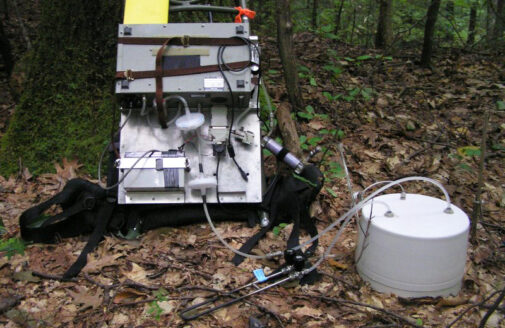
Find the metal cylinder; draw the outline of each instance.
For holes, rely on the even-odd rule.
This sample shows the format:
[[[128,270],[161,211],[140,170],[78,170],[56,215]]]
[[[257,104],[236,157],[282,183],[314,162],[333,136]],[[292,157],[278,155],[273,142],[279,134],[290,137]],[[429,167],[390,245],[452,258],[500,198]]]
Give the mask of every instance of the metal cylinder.
[[[303,164],[296,156],[291,153],[281,145],[274,140],[268,137],[263,137],[263,147],[267,149],[271,152],[290,167],[298,174],[303,170]]]

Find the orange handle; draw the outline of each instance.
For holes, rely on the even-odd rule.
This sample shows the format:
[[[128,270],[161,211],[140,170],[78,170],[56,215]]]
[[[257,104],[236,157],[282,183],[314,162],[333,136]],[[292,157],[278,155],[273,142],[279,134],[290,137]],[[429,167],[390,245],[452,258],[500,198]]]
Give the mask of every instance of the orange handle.
[[[242,23],[242,18],[240,18],[244,15],[250,19],[254,19],[256,12],[252,10],[246,8],[238,7],[233,8],[236,9],[238,11],[238,15],[235,18],[235,23]]]

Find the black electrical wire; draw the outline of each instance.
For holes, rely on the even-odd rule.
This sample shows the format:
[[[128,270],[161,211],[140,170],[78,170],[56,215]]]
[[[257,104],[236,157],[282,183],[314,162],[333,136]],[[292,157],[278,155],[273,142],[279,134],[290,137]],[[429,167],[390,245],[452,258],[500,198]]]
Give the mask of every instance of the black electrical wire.
[[[225,82],[228,89],[231,100],[231,118],[230,127],[228,133],[228,139],[227,148],[229,156],[233,159],[235,164],[240,172],[242,178],[247,182],[247,173],[243,170],[235,159],[235,154],[232,142],[231,134],[234,123],[235,116],[234,113],[235,104],[232,89],[228,79],[224,73],[223,66],[229,70],[233,72],[239,72],[247,68],[250,64],[252,59],[251,50],[251,43],[249,40],[239,37],[238,38],[244,41],[244,45],[248,45],[249,51],[249,61],[246,65],[242,67],[237,69],[233,69],[226,64],[223,57],[224,51],[226,48],[226,46],[220,46],[218,50],[217,58],[219,70]]]
[[[220,153],[217,158],[217,163],[215,177],[216,175],[216,196],[217,202],[220,207],[223,211],[224,212],[229,215],[235,215],[242,214],[246,212],[246,210],[237,211],[233,211],[226,208],[224,206],[221,202],[219,196],[219,170],[221,158],[221,157]]]

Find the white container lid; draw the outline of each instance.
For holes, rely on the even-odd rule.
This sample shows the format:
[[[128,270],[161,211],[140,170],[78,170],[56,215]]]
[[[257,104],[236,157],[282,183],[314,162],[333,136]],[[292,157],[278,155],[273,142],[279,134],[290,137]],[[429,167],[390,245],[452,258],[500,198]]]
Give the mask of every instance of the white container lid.
[[[372,222],[375,227],[389,233],[410,238],[419,239],[432,239],[447,238],[464,233],[468,228],[470,223],[468,217],[462,210],[455,206],[451,206],[452,214],[445,213],[447,202],[440,199],[418,194],[407,194],[405,199],[401,199],[401,194],[386,194],[377,197],[366,204],[362,209],[362,215],[367,220],[369,219],[371,207],[373,202]],[[389,208],[394,213],[392,217],[385,215]]]

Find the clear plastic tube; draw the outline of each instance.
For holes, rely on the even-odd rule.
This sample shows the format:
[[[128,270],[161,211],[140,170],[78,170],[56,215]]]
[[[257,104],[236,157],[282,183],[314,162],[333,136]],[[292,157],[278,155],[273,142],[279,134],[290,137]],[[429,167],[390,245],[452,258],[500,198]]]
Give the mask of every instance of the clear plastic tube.
[[[394,181],[389,180],[385,180],[383,181],[379,181],[372,184],[368,186],[363,190],[359,193],[363,196],[365,195],[367,191],[376,186],[382,184],[390,183]],[[402,196],[407,194],[406,193],[405,190],[401,184],[398,184],[402,191]]]
[[[384,191],[399,184],[410,181],[422,181],[431,183],[438,187],[443,193],[446,198],[447,204],[446,212],[448,213],[452,212],[450,198],[442,184],[435,180],[424,177],[407,177],[392,182],[382,187],[354,206],[339,218],[322,231],[307,241],[293,248],[294,251],[302,248],[313,242],[332,229],[341,222],[344,221],[330,245],[318,261],[310,268],[305,270],[305,274],[317,268],[328,255],[336,243],[345,228],[353,216],[360,210],[372,199]],[[265,259],[284,255],[281,251],[271,253],[261,256],[254,255],[241,252],[235,249],[225,241],[216,229],[213,223],[207,208],[206,200],[204,200],[204,211],[208,222],[212,230],[221,243],[236,254],[249,258],[256,259]],[[390,210],[386,203],[389,212]]]
[[[208,211],[207,204],[207,203],[204,199],[203,205],[205,214],[208,222],[213,232],[223,245],[236,254],[247,258],[256,259],[266,259],[283,255],[283,252],[281,251],[276,252],[267,254],[262,256],[244,253],[238,250],[237,250],[227,243],[215,227]]]

